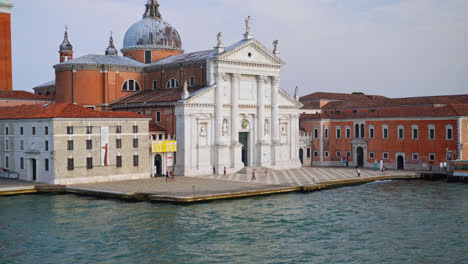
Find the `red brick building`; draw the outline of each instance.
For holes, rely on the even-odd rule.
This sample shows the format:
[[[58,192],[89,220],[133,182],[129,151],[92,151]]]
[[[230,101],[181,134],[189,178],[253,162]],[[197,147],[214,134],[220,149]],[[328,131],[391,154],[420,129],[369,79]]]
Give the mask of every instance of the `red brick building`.
[[[320,107],[320,113],[302,115],[300,125],[304,132],[312,134],[312,149],[309,158],[313,166],[343,166],[342,158],[347,158],[352,166],[359,165],[363,167],[374,167],[375,162],[384,161],[384,166],[388,168],[411,169],[429,169],[433,167],[439,167],[440,163],[452,159],[468,159],[468,95],[422,97],[393,99],[373,96],[368,99],[354,99],[338,96],[336,100],[332,100]]]
[[[79,57],[74,57],[73,48],[67,31],[59,48],[59,59],[60,63],[54,66],[56,74],[55,81],[48,82],[35,88],[36,93],[48,96],[53,96],[58,103],[73,103],[99,110],[108,110],[111,103],[141,91],[147,91],[173,89],[180,89],[187,80],[190,88],[205,87],[207,82],[206,78],[207,74],[206,64],[197,62],[195,56],[201,55],[192,53],[184,54],[182,47],[182,41],[176,29],[163,19],[159,9],[158,0],[146,1],[143,19],[131,26],[125,35],[122,52],[122,56],[120,56],[111,35],[108,46],[103,55],[86,55]]]
[[[8,0],[0,0],[0,90],[12,90],[12,59],[11,36],[11,9],[14,5]]]

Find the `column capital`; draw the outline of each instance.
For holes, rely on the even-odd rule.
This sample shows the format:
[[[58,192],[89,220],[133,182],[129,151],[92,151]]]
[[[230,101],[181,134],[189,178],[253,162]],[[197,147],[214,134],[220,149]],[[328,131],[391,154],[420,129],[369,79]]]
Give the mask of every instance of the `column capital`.
[[[257,78],[257,80],[262,81],[265,83],[268,83],[269,79],[268,76],[262,75],[258,75]]]
[[[235,80],[239,80],[241,76],[241,74],[235,73],[231,73],[231,77]]]
[[[275,85],[279,85],[280,81],[280,77],[278,76],[272,76],[271,79],[272,79],[272,83]]]
[[[220,81],[222,80],[227,81],[227,74],[224,72],[219,72],[215,73],[215,78]]]

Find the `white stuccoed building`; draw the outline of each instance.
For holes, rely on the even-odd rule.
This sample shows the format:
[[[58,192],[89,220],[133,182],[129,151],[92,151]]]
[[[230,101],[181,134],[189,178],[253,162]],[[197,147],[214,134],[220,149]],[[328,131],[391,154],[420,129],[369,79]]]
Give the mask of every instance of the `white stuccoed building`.
[[[253,38],[250,29],[250,17],[246,21],[247,28],[244,39],[231,46],[224,48],[220,33],[218,37],[218,45],[207,60],[207,78],[209,86],[190,95],[186,90],[176,107],[177,137],[178,144],[177,163],[175,171],[177,175],[194,176],[212,174],[215,167],[217,175],[222,173],[225,167],[230,174],[247,167],[267,167],[273,169],[288,169],[300,167],[299,154],[299,117],[302,104],[280,89],[280,69],[286,64],[280,59],[276,40],[274,44],[275,48],[272,52]]]

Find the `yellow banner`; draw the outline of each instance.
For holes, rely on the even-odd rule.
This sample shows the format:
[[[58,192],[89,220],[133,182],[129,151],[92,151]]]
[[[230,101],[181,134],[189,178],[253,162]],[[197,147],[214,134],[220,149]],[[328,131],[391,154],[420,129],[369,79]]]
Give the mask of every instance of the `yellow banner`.
[[[152,152],[155,153],[178,152],[177,151],[177,141],[163,141],[159,142],[154,142],[152,145]]]

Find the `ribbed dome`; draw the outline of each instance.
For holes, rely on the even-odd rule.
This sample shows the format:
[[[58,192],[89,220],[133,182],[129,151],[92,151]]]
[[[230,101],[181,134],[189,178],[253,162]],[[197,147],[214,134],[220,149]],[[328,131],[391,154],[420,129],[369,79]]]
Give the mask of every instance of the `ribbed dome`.
[[[165,21],[163,20],[159,11],[159,3],[155,0],[148,0],[146,4],[146,10],[143,16],[143,19],[130,27],[126,33],[124,39],[123,47],[122,51],[145,49],[149,49],[170,50],[183,52],[181,39],[179,34],[175,28]]]

